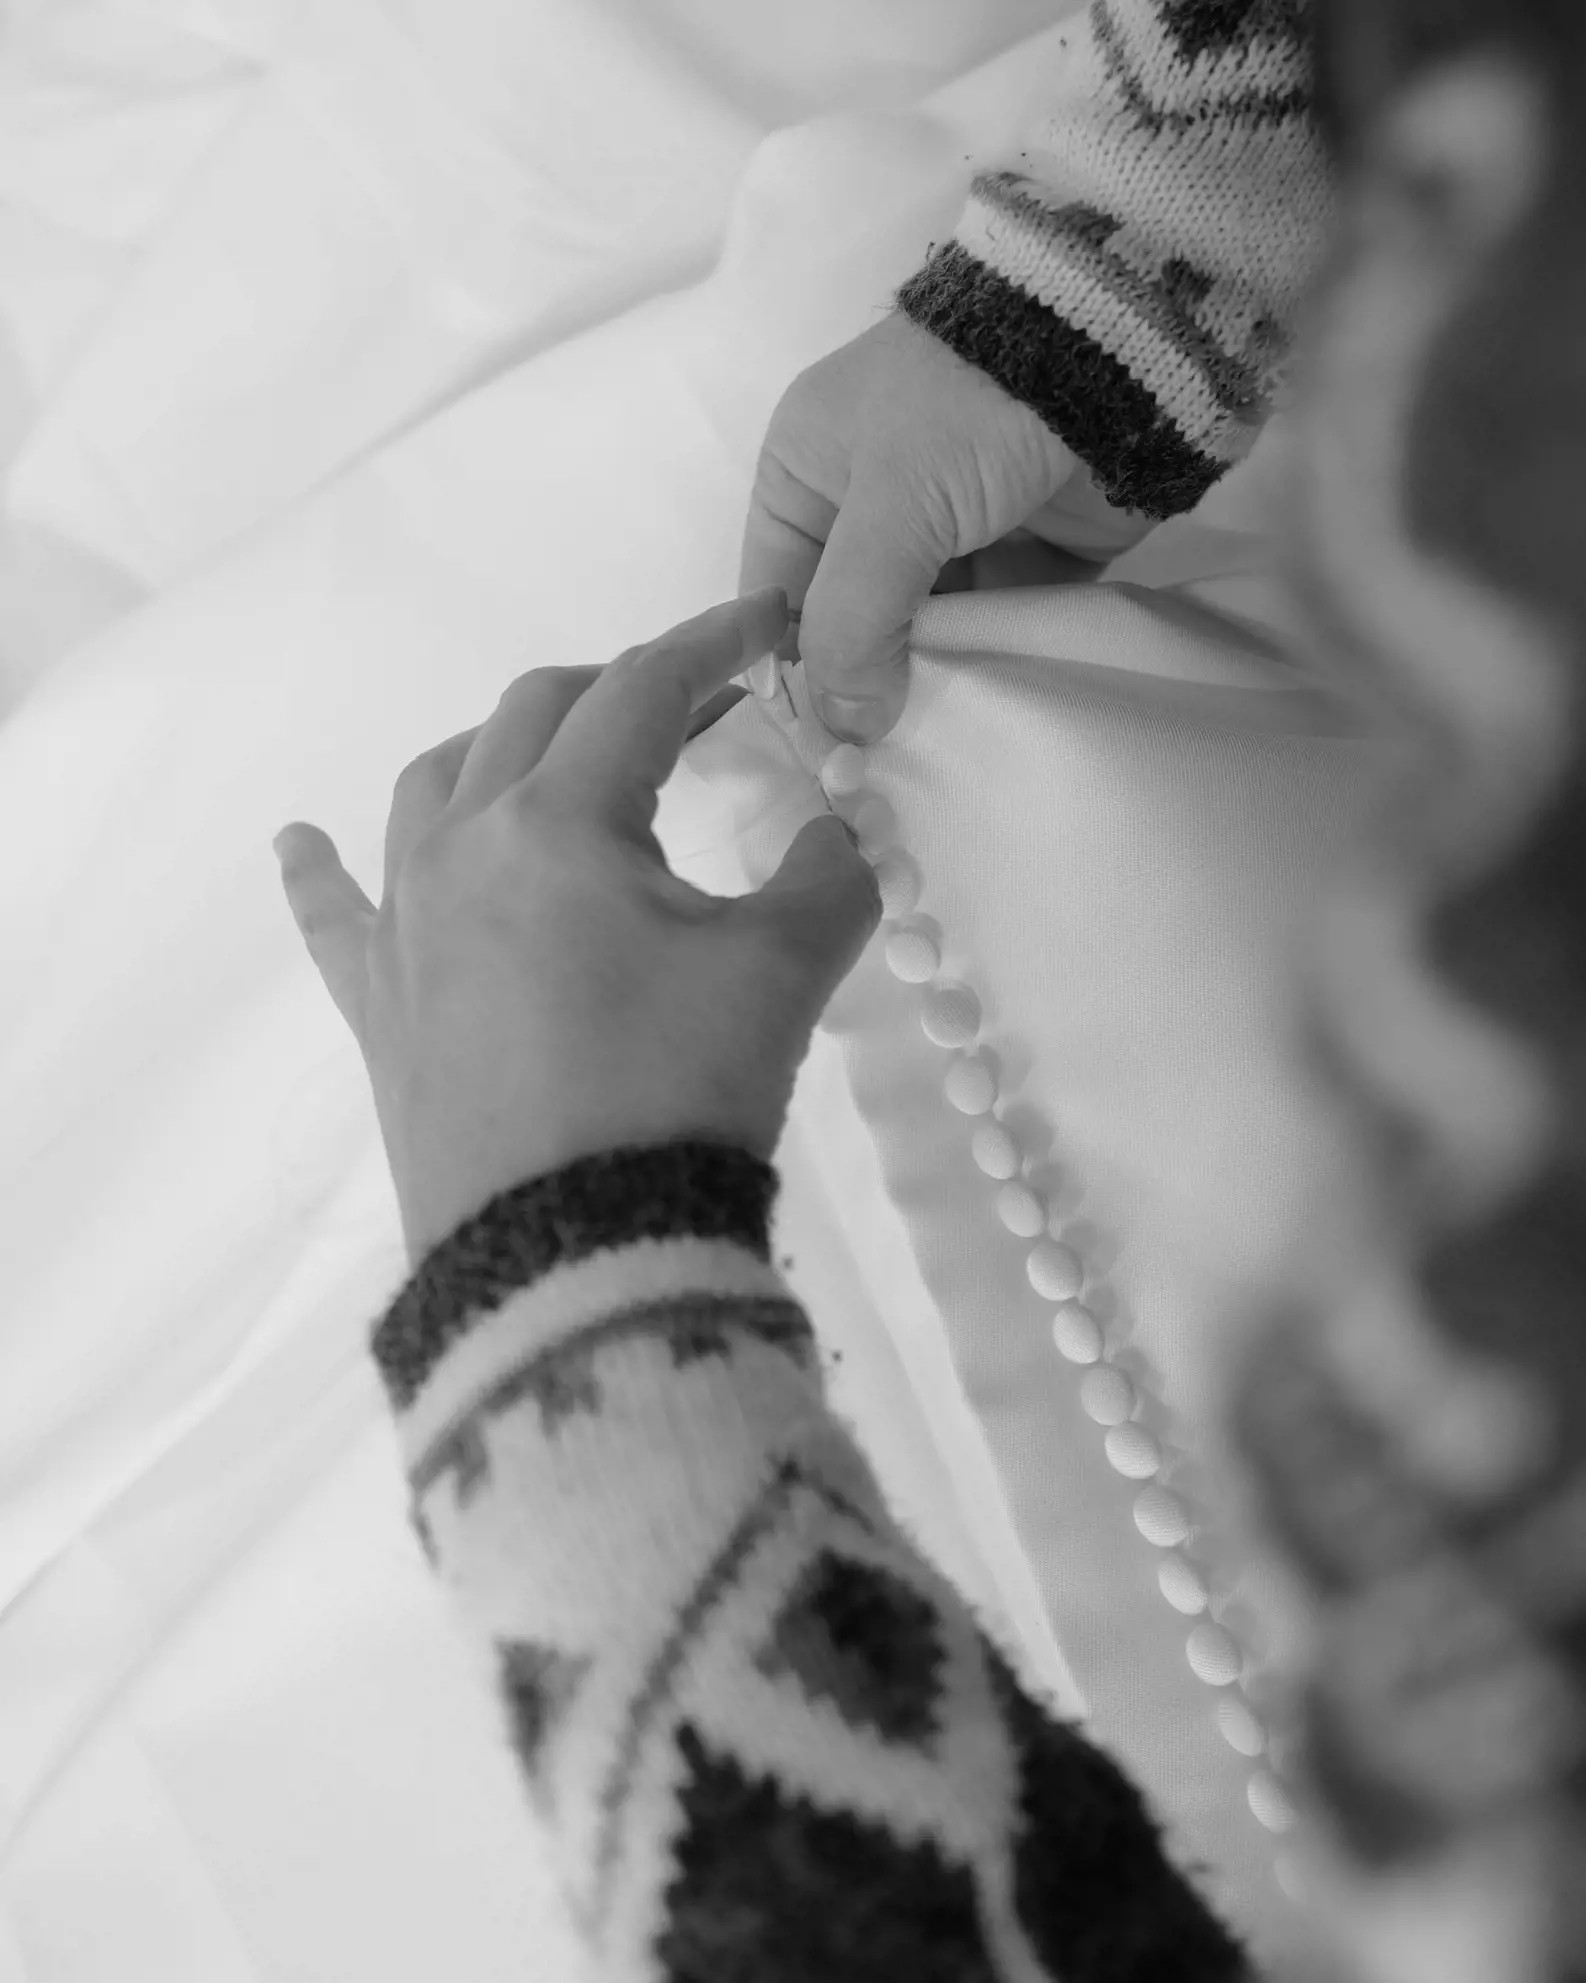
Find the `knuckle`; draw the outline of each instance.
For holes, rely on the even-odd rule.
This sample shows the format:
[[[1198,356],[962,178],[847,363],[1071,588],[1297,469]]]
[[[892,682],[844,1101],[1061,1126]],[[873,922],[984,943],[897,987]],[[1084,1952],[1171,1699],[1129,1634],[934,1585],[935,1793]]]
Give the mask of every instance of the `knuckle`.
[[[751,499],[752,504],[770,516],[779,518],[800,513],[809,503],[809,487],[807,479],[792,468],[783,451],[767,442],[758,459]]]
[[[439,788],[443,782],[444,762],[444,747],[438,746],[421,754],[406,765],[398,775],[395,788],[396,795],[404,799],[427,796]]]
[[[523,673],[510,680],[499,697],[498,706],[513,709],[537,699],[544,691],[544,678],[557,676],[568,671],[558,668],[540,668]]]
[[[756,494],[798,493],[815,486],[831,493],[827,486],[840,479],[851,453],[861,405],[808,372],[788,388],[774,410],[763,437],[757,458],[754,487]]]
[[[408,851],[404,859],[398,885],[401,891],[411,902],[421,905],[429,904],[453,892],[455,873],[453,838],[442,823],[420,836]]]

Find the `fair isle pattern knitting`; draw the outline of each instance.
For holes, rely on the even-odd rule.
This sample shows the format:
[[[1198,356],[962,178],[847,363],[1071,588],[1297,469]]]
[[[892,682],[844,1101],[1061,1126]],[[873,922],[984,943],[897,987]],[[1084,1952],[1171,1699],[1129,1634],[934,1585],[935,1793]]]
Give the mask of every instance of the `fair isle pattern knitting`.
[[[533,1817],[604,1983],[1148,1983],[1234,1983],[1250,1974],[1243,1950],[1167,1856],[1140,1794],[1110,1757],[1035,1703],[952,1586],[923,1559],[890,1516],[866,1461],[827,1406],[811,1328],[768,1259],[776,1172],[746,1151],[688,1141],[600,1154],[502,1194],[431,1252],[374,1332],[372,1348],[397,1420],[416,1534],[476,1641],[487,1647]]]
[[[1095,0],[1061,43],[1061,66],[1017,167],[977,175],[955,234],[896,294],[896,307],[1035,411],[1083,461],[1109,502],[1160,519],[1189,510],[1254,443],[1288,352],[1293,320],[1320,255],[1332,209],[1330,182],[1312,111],[1309,0]]]

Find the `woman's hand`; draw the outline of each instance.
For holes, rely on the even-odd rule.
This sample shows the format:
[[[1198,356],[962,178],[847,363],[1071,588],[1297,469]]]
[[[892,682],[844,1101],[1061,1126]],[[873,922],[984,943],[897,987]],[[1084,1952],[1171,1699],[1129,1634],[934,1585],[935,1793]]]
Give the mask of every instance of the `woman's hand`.
[[[867,863],[834,816],[813,821],[796,837],[775,877],[754,896],[714,899],[673,875],[651,830],[660,788],[673,772],[696,710],[747,664],[776,647],[789,622],[779,589],[719,606],[602,668],[540,668],[512,682],[489,721],[424,753],[397,780],[387,832],[383,900],[378,910],[348,873],[322,830],[294,823],[276,839],[288,901],[315,965],[358,1042],[368,1069],[411,1255],[415,1260],[502,1190],[602,1149],[694,1137],[731,1142],[770,1160],[815,1022],[880,922],[879,894]]]

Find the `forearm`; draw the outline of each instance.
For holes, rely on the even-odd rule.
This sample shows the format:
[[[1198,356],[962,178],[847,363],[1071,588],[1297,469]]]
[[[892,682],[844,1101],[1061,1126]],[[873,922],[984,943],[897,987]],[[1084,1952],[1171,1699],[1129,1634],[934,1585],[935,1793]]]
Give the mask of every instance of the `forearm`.
[[[736,1149],[684,1144],[605,1154],[504,1195],[433,1252],[375,1332],[373,1347],[396,1415],[419,1537],[494,1675],[530,1799],[604,1979],[740,1979],[777,1949],[830,1982],[951,1971],[991,1979],[1229,1979],[1246,1974],[1241,1949],[1165,1855],[1139,1793],[1111,1760],[1033,1703],[955,1590],[904,1538],[850,1435],[827,1408],[812,1331],[768,1260],[775,1172]]]

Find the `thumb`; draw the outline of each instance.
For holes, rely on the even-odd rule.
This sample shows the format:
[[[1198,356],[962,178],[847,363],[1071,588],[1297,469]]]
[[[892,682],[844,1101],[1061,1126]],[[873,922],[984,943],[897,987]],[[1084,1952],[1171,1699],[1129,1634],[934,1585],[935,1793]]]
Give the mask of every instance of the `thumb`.
[[[813,1024],[840,983],[853,968],[883,918],[880,890],[873,872],[845,822],[833,814],[823,814],[807,823],[795,836],[775,874],[755,895],[740,899],[746,909],[770,923],[784,943],[805,965],[803,990],[809,994],[808,1024]]]
[[[818,568],[805,596],[799,632],[800,655],[817,715],[832,734],[860,746],[877,742],[892,730],[904,710],[908,688],[907,645],[914,617],[957,547],[950,519],[934,520],[922,505],[899,500],[897,493],[854,483],[833,523]]]
[[[273,843],[288,904],[310,956],[334,1003],[360,1042],[367,981],[367,935],[378,914],[372,902],[345,868],[330,837],[314,825],[295,822],[279,832]]]

